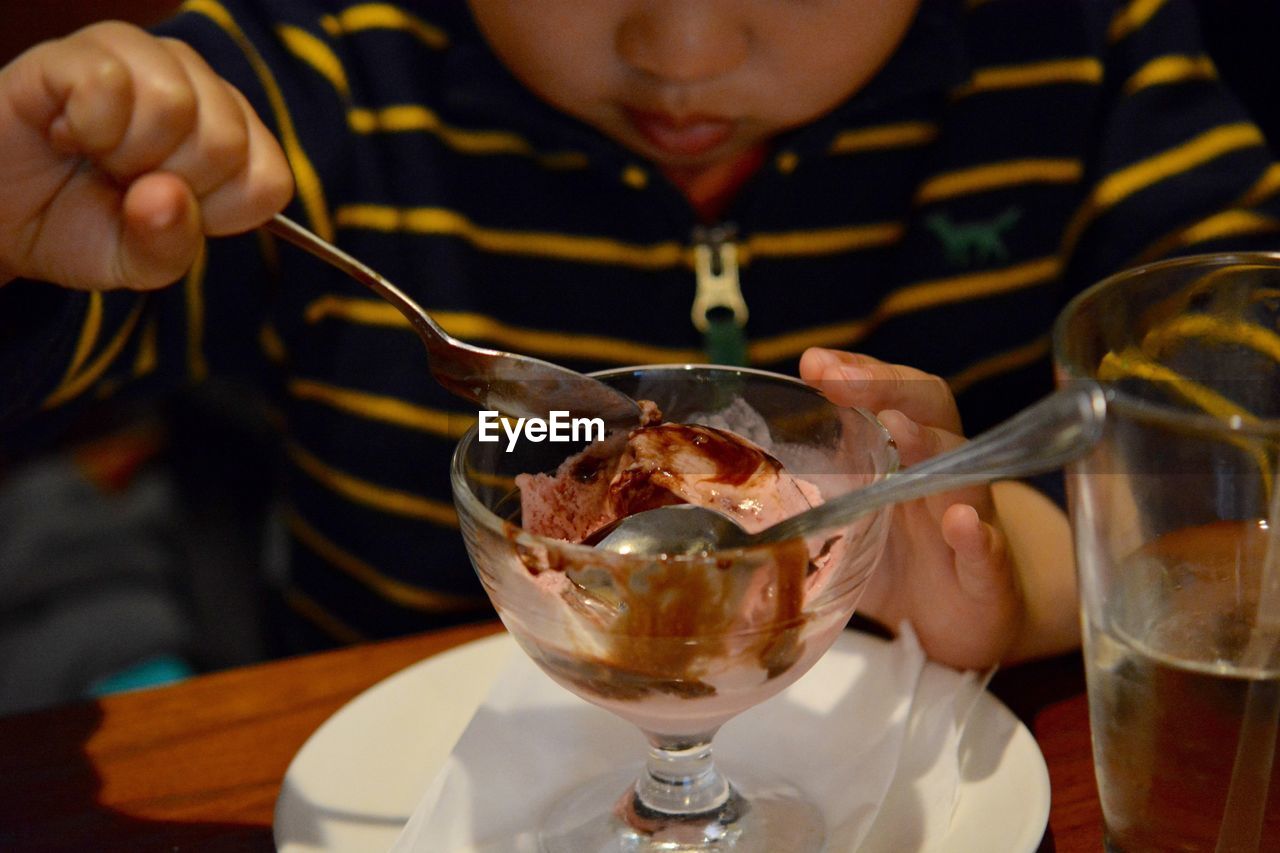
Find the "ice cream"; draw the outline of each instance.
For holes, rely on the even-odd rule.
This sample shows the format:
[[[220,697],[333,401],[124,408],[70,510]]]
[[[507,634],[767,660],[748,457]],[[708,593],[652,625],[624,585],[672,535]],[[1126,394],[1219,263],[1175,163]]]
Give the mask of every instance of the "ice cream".
[[[521,494],[522,526],[531,532],[575,542],[587,542],[598,531],[631,514],[666,505],[690,502],[728,515],[749,532],[757,531],[822,502],[817,487],[786,472],[781,463],[759,446],[730,431],[697,424],[652,423],[625,434],[617,434],[566,460],[554,474],[523,475],[516,480]]]
[[[809,665],[843,621],[805,607],[826,585],[830,569],[843,558],[841,534],[759,548],[747,557],[638,560],[603,551],[517,546],[516,550],[545,610],[555,611],[554,625],[523,626],[517,616],[508,623],[532,657],[568,687],[653,731],[686,729],[692,716],[713,723],[781,689]],[[565,460],[554,472],[518,476],[524,532],[589,545],[594,534],[626,515],[664,505],[690,502],[727,514],[748,531],[756,531],[822,502],[818,487],[792,474],[764,447],[728,429],[697,423],[663,423],[655,411],[647,423],[627,433],[614,434]]]

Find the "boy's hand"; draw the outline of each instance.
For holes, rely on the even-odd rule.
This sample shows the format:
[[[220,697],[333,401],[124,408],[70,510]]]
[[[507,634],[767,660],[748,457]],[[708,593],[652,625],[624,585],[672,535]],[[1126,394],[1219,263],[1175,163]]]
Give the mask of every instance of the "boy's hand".
[[[37,45],[0,70],[0,274],[0,284],[18,276],[42,279],[81,289],[155,288],[178,280],[193,262],[203,235],[231,234],[256,227],[284,206],[292,192],[292,176],[280,147],[240,93],[219,77],[184,43],[152,36],[128,24],[113,22],[92,25],[67,37]]]
[[[935,495],[896,506],[885,555],[870,581],[858,609],[894,629],[903,619],[910,621],[928,656],[959,668],[986,668],[1002,660],[1014,646],[1024,622],[1024,602],[1005,536],[996,524],[991,488],[978,486]],[[876,413],[895,440],[903,466],[908,466],[963,443],[959,415],[948,386],[939,378],[905,366],[881,362],[867,356],[830,350],[811,349],[801,358],[800,375],[838,405],[862,407]]]

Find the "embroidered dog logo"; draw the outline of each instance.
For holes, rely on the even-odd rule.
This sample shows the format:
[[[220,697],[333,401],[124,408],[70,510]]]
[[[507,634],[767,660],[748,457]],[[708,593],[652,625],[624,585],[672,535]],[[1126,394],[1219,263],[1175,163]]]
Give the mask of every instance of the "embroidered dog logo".
[[[960,223],[954,223],[946,213],[935,213],[925,219],[924,225],[937,236],[942,243],[948,263],[958,267],[968,267],[975,264],[1007,260],[1009,253],[1003,237],[1021,218],[1021,210],[1011,207],[991,220]]]

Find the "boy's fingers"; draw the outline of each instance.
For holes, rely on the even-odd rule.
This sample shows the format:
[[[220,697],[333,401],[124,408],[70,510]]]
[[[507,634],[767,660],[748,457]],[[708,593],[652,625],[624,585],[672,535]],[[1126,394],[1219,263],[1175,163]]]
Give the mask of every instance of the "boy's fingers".
[[[10,93],[14,112],[22,122],[48,140],[60,153],[93,156],[113,149],[123,138],[128,128],[133,96],[132,78],[128,68],[115,54],[90,41],[70,37],[39,45],[21,56],[6,69],[6,90]]]
[[[185,72],[198,106],[194,129],[157,169],[184,176],[197,198],[202,198],[243,171],[247,163],[249,152],[249,135],[245,116],[227,86],[189,46],[179,41],[167,39],[161,41]]]
[[[156,39],[138,28],[118,22],[109,22],[88,27],[77,38],[116,55],[129,71],[132,89],[132,108],[124,135],[114,147],[95,158],[96,164],[115,178],[127,180],[158,168],[195,129],[198,113],[197,95],[183,65]]]
[[[954,552],[957,582],[963,592],[972,598],[980,600],[992,600],[1014,595],[1013,578],[1005,552],[1006,544],[1003,534],[995,527],[982,521],[977,511],[971,506],[964,504],[953,504],[943,515],[941,522],[942,538]]]
[[[194,195],[183,180],[172,174],[156,172],[137,179],[124,195],[121,232],[112,277],[123,287],[134,289],[152,289],[170,284],[182,276],[191,265],[202,243],[200,216]]]
[[[964,437],[948,431],[916,423],[900,411],[886,410],[876,415],[893,437],[902,467],[913,466],[937,455],[958,448],[967,441]],[[980,485],[926,495],[924,499],[931,513],[940,517],[955,501],[964,501],[980,508],[982,517],[989,517],[992,511],[989,492]]]
[[[66,191],[53,197],[41,222],[41,231],[25,253],[5,258],[14,274],[45,279],[78,289],[105,290],[119,288],[148,289],[172,283],[188,269],[200,246],[199,215],[189,188],[179,177],[159,172],[139,178],[124,192],[106,183],[90,170],[78,170],[67,180]],[[76,252],[66,249],[66,235],[75,235]]]
[[[221,235],[238,233],[260,225],[286,205],[292,196],[294,188],[292,173],[287,160],[277,140],[262,123],[242,94],[227,84],[226,88],[242,114],[247,134],[247,158],[244,168],[201,199],[201,208],[206,234]]]
[[[893,437],[901,463],[904,467],[915,464],[966,443],[964,437],[948,431],[920,424],[899,410],[887,409],[877,413],[877,417]]]
[[[918,422],[958,433],[961,427],[953,395],[945,382],[936,376],[908,366],[887,363],[866,355],[822,348],[811,348],[803,354],[800,364],[801,377],[838,405],[857,406],[875,411],[886,409],[899,409]]]

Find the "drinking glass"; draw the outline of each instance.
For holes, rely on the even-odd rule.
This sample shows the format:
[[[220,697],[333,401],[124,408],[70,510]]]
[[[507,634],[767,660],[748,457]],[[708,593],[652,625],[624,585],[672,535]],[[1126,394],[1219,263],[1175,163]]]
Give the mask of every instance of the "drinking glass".
[[[1280,851],[1280,765],[1276,760],[1277,719],[1280,714],[1280,562],[1276,481],[1280,428],[1280,255],[1240,254],[1183,258],[1128,270],[1082,293],[1068,306],[1055,327],[1055,357],[1060,383],[1086,378],[1104,381],[1108,398],[1105,434],[1091,453],[1068,467],[1068,492],[1079,570],[1085,662],[1096,774],[1109,851]]]
[[[521,441],[508,453],[504,444],[480,442],[474,429],[462,439],[454,456],[452,483],[466,545],[477,573],[510,634],[544,671],[571,692],[635,724],[649,741],[648,757],[568,792],[544,819],[539,840],[546,851],[818,851],[825,835],[821,815],[792,784],[760,773],[736,772],[728,779],[712,759],[711,742],[720,725],[793,683],[825,652],[848,621],[885,543],[888,508],[800,540],[710,553],[648,555],[622,554],[531,534],[521,528],[514,478],[519,473],[552,471],[579,446]],[[599,375],[635,398],[655,401],[668,420],[737,428],[828,497],[870,483],[897,468],[896,451],[880,423],[862,411],[833,406],[814,390],[788,377],[744,369],[701,366],[627,368]]]

